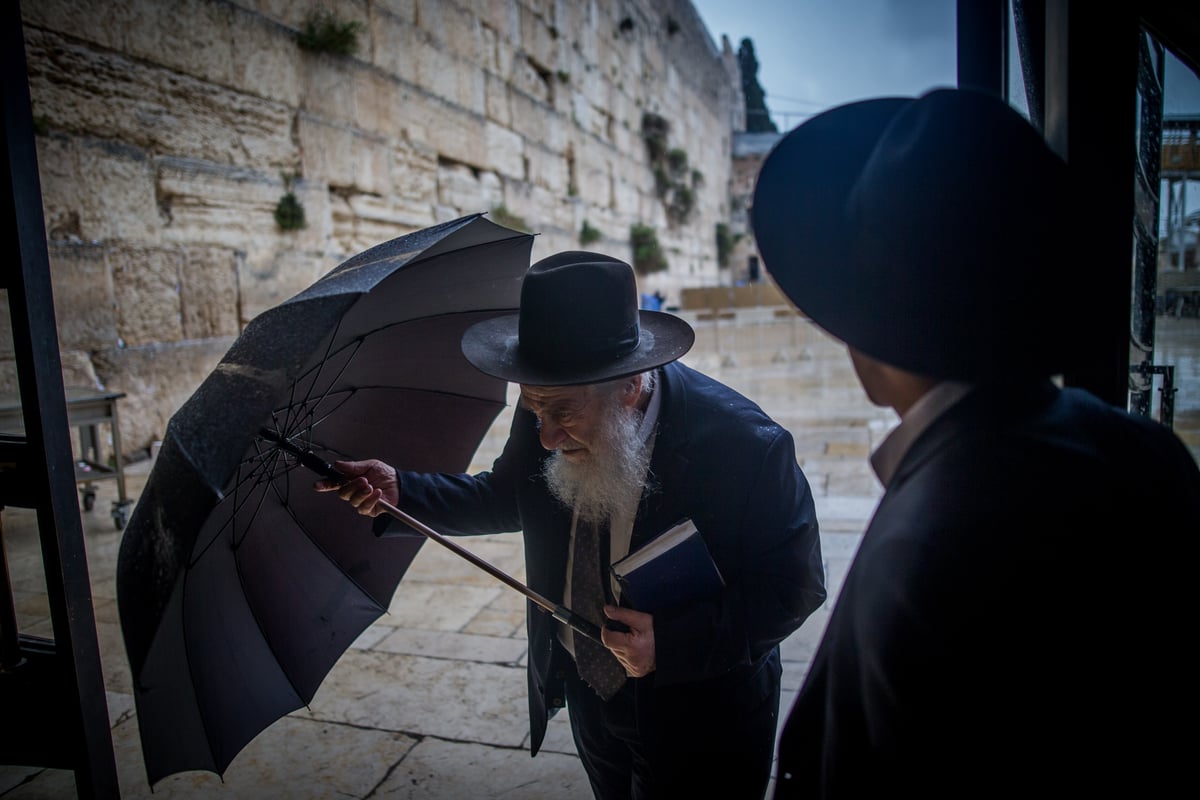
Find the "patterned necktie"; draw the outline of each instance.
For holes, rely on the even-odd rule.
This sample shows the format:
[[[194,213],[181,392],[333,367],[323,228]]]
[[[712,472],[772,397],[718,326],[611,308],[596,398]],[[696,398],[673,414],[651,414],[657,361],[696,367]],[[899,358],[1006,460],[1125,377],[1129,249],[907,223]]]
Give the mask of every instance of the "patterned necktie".
[[[605,597],[602,581],[608,559],[606,554],[602,557],[599,527],[579,519],[577,523],[572,569],[572,610],[592,622],[602,626],[605,616],[603,612]],[[604,646],[581,634],[574,632],[574,640],[576,663],[579,674],[605,702],[614,696],[624,683],[627,677],[624,669],[614,655]]]

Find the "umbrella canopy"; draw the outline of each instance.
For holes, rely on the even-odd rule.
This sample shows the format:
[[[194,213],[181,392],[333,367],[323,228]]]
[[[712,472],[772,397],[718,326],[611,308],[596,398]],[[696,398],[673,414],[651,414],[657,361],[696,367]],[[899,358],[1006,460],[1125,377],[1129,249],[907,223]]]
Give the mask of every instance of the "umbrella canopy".
[[[397,585],[425,539],[421,537],[376,538],[369,519],[313,489],[314,478],[280,441],[329,461],[372,455],[403,469],[463,472],[505,402],[506,384],[472,368],[460,352],[461,335],[470,324],[516,309],[534,238],[471,215],[386,242],[347,260],[303,292],[254,318],[211,374],[170,420],[162,447],[123,536],[117,567],[118,608],[132,675],[144,759],[150,783],[185,769],[221,773],[248,742],[278,718],[307,704],[331,668],[357,636],[386,610]]]

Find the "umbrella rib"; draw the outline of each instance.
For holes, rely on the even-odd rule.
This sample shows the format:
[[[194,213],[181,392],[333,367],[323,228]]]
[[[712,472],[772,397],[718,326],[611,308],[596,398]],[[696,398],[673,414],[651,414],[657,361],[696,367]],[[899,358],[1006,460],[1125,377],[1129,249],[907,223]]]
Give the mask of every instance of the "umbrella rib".
[[[303,403],[295,403],[295,392],[298,382],[293,383],[291,391],[292,404],[289,408],[299,406],[305,409],[319,404],[326,399],[340,378],[353,361],[357,353],[361,348],[365,337],[371,334],[363,334],[338,349],[339,353],[349,347],[353,347],[332,379],[328,381],[315,402],[311,396],[305,396]],[[343,321],[339,319],[329,339],[325,353],[316,369],[312,382],[315,386],[333,352],[333,344]],[[285,430],[291,430],[293,426],[289,425]],[[306,411],[306,415],[312,413]]]
[[[381,614],[387,611],[387,607],[383,605],[356,579],[344,570],[341,565],[323,545],[310,533],[308,528],[295,513],[293,508],[280,493],[278,488],[272,482],[272,490],[280,500],[282,506],[306,537],[349,582],[379,610]],[[300,464],[286,466],[286,472],[291,472],[299,468]],[[281,455],[280,456],[287,464],[287,458]],[[282,453],[281,449],[277,454]]]

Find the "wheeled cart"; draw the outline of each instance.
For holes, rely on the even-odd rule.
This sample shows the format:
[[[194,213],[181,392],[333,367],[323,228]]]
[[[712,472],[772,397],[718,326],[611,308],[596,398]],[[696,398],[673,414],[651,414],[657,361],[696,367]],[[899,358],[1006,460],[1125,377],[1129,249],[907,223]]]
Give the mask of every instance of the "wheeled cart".
[[[127,496],[121,455],[120,431],[117,402],[125,393],[99,391],[86,388],[65,388],[68,423],[78,429],[79,452],[75,462],[75,475],[84,511],[91,511],[94,507],[97,481],[116,479],[118,498],[112,504],[111,513],[116,528],[121,531],[127,524],[132,503]],[[24,421],[19,398],[15,396],[0,397],[0,433],[24,434]],[[100,425],[110,425],[112,441],[112,457],[107,462],[102,456],[100,433]]]

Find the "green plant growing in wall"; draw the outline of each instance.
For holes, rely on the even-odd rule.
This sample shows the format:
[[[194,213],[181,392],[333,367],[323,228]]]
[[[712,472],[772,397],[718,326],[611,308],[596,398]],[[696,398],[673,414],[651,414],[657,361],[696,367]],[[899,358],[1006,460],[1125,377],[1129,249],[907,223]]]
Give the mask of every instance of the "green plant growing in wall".
[[[284,174],[283,178],[285,187],[285,193],[277,203],[274,214],[276,223],[282,231],[291,231],[306,228],[305,209],[294,193],[293,188],[295,176],[290,174]]]
[[[657,165],[663,160],[667,152],[667,142],[670,129],[670,122],[660,115],[646,111],[642,118],[642,135],[645,142],[651,163]]]
[[[582,223],[579,235],[579,240],[582,246],[587,246],[599,240],[602,236],[601,231],[594,227],[585,219]]]
[[[358,36],[364,27],[361,22],[341,19],[333,12],[325,8],[313,8],[306,16],[304,26],[297,35],[297,42],[300,47],[307,50],[345,56],[353,54],[358,49]]]
[[[742,237],[742,234],[733,234],[726,223],[721,222],[716,224],[715,229],[715,237],[718,263],[721,268],[725,268],[729,266],[729,258],[735,246]]]
[[[632,266],[639,275],[646,275],[668,269],[668,264],[657,238],[656,232],[652,227],[638,223],[631,225],[630,236],[633,261]]]
[[[703,184],[703,175],[697,170],[690,169],[688,153],[681,148],[668,146],[670,122],[656,113],[646,112],[642,118],[642,133],[654,177],[656,194],[664,204],[670,225],[675,226],[687,223],[695,207],[696,189]]]
[[[493,222],[510,228],[527,232],[531,230],[530,227],[524,218],[512,212],[502,203],[492,208],[489,217]]]

